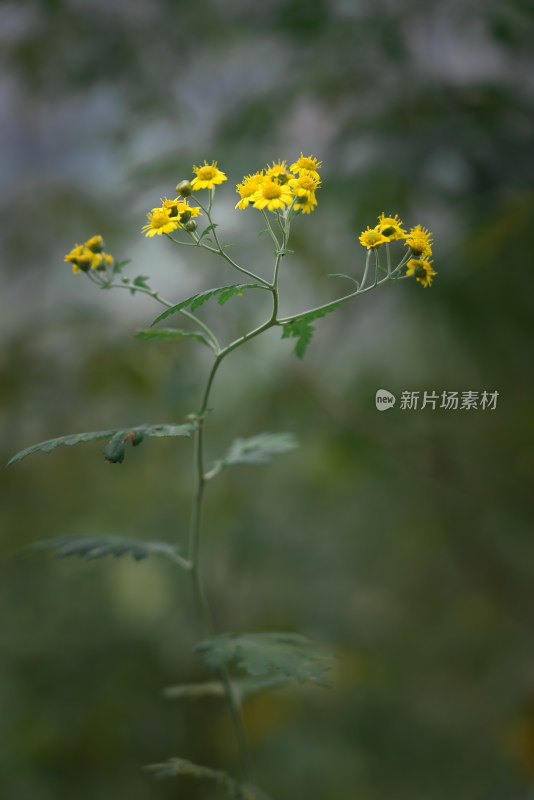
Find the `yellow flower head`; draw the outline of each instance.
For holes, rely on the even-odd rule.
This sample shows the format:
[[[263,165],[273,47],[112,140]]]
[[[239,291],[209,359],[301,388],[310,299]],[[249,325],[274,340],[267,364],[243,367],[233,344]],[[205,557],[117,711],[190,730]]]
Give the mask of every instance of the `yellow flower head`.
[[[147,215],[149,222],[143,226],[142,231],[148,237],[170,233],[180,226],[177,217],[171,218],[167,210],[160,208],[154,208]]]
[[[270,168],[267,164],[266,177],[278,183],[283,184],[287,183],[290,178],[292,177],[286,165],[286,161],[273,162]]]
[[[253,201],[253,197],[258,190],[265,177],[262,170],[261,172],[243,177],[243,182],[237,185],[236,190],[241,195],[241,200],[236,204],[235,208],[244,209]]]
[[[301,156],[296,162],[292,164],[290,168],[292,173],[298,173],[299,175],[310,174],[318,179],[319,177],[317,170],[322,166],[322,162],[317,161],[316,157],[309,155],[311,156],[304,157],[301,151]]]
[[[103,261],[102,255],[91,250],[85,245],[76,245],[64,259],[67,262],[72,263],[73,267],[73,273],[87,272],[92,269],[96,269],[102,265]]]
[[[425,258],[421,258],[417,259],[413,258],[407,262],[407,268],[406,275],[415,275],[417,281],[421,283],[425,288],[431,285],[433,276],[437,274],[432,268],[431,265],[432,261]]]
[[[162,203],[161,209],[168,215],[170,219],[176,221],[180,228],[182,223],[188,222],[191,218],[203,213],[202,212],[201,208],[189,206],[187,201],[180,198],[176,198],[173,200],[169,200],[166,198],[161,201]]]
[[[373,229],[367,228],[366,231],[363,231],[359,238],[360,243],[369,250],[389,241],[387,237],[383,235],[380,229],[380,224]]]
[[[316,190],[320,185],[320,181],[318,177],[314,177],[311,173],[304,173],[297,178],[293,178],[289,181],[289,185],[293,194],[298,198],[309,197],[314,194]]]
[[[279,209],[283,209],[285,205],[289,205],[292,201],[292,197],[290,189],[287,184],[281,185],[267,178],[258,188],[258,189],[251,198],[255,208],[262,209],[267,208],[270,212]]]
[[[394,240],[406,238],[406,232],[403,228],[402,223],[397,214],[393,217],[386,217],[383,212],[379,217],[379,222],[378,226],[382,234],[389,240]]]
[[[312,212],[317,204],[317,201],[314,194],[312,192],[311,194],[298,197],[298,202],[295,203],[294,208],[297,211],[308,214]]]
[[[85,242],[85,247],[92,251],[94,253],[101,253],[103,250],[104,244],[102,235],[95,235]]]
[[[426,229],[417,224],[406,237],[406,243],[411,249],[414,256],[430,256],[432,253],[431,244],[432,246],[432,234]]]
[[[214,185],[219,184],[227,180],[227,176],[217,168],[217,162],[213,161],[210,165],[204,160],[204,166],[198,167],[194,166],[193,170],[197,176],[191,181],[191,187],[194,189],[211,189]]]

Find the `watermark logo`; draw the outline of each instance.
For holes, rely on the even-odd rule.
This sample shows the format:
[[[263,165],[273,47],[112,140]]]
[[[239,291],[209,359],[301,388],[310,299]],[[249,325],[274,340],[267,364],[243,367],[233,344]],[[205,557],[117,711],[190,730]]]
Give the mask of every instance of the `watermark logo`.
[[[434,390],[428,391],[416,391],[402,390],[398,409],[403,410],[415,410],[428,408],[432,410],[441,409],[449,411],[465,410],[470,411],[476,410],[487,411],[492,411],[496,410],[499,391],[475,391],[471,390],[463,391],[438,391]],[[394,407],[396,400],[396,396],[383,388],[376,391],[375,400],[376,407],[380,412]]]
[[[375,400],[375,404],[377,409],[381,411],[387,410],[392,408],[395,404],[396,400],[395,396],[390,392],[384,389],[380,389],[376,391]]]

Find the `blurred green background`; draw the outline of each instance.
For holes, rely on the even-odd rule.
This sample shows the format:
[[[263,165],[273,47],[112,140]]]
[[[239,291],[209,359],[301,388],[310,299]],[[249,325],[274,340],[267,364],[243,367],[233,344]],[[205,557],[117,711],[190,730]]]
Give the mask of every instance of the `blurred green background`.
[[[365,256],[356,236],[383,211],[434,231],[436,280],[430,290],[408,280],[367,295],[321,321],[303,362],[274,331],[232,354],[218,376],[208,426],[208,456],[217,458],[233,438],[267,430],[296,432],[302,447],[268,467],[229,470],[209,487],[203,550],[205,579],[219,630],[297,630],[329,644],[339,656],[332,690],[279,691],[250,702],[245,714],[262,786],[274,797],[322,800],[523,800],[534,797],[534,620],[532,288],[534,8],[527,0],[454,1],[290,0],[183,3],[176,0],[20,0],[0,3],[1,288],[0,409],[2,461],[29,444],[65,433],[149,422],[178,422],[197,407],[210,360],[196,343],[142,342],[132,336],[160,311],[151,299],[98,290],[62,262],[73,244],[101,232],[115,258],[132,258],[129,275],[150,275],[150,284],[175,299],[236,280],[224,263],[140,235],[146,213],[200,162],[215,159],[230,178],[218,194],[216,213],[224,240],[235,244],[236,257],[269,275],[271,251],[254,211],[234,212],[236,183],[271,160],[313,153],[324,162],[318,209],[293,224],[292,254],[283,264],[284,313],[329,300],[347,285],[329,272],[357,273]],[[163,699],[162,687],[208,677],[193,648],[200,635],[187,584],[171,565],[160,562],[58,560],[24,548],[36,540],[66,534],[108,534],[184,541],[192,486],[190,445],[184,440],[148,440],[119,466],[104,464],[99,443],[37,455],[2,473],[0,592],[0,795],[7,800],[134,800],[217,797],[217,789],[187,781],[154,782],[141,765],[177,755],[237,773],[235,744],[223,704],[208,700],[183,705]],[[374,395],[379,387],[393,391],[499,391],[496,410],[375,410]],[[245,297],[202,310],[225,339],[244,331],[265,314]]]

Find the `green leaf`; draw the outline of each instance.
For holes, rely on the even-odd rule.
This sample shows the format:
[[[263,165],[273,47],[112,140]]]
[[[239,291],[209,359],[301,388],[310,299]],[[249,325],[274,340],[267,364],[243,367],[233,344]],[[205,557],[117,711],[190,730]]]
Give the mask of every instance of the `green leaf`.
[[[264,289],[268,288],[259,284],[237,284],[217,288],[196,294],[168,309],[160,315],[151,323],[151,327],[175,313],[189,307],[191,311],[195,310],[211,298],[215,296],[219,295],[218,302],[221,306],[228,301],[231,297],[236,295],[241,296],[246,289]]]
[[[65,536],[37,542],[32,547],[36,549],[55,549],[57,559],[76,555],[86,559],[93,559],[108,556],[120,557],[129,553],[137,562],[153,555],[163,556],[184,566],[189,564],[179,555],[178,548],[168,543],[144,541],[117,536]]]
[[[199,236],[199,241],[201,241],[209,232],[214,231],[217,226],[218,228],[218,223],[213,223],[206,227]]]
[[[182,338],[191,338],[199,341],[211,348],[212,346],[203,334],[186,330],[166,328],[154,329],[142,330],[134,334],[136,338],[147,340],[156,339],[167,339],[176,340]]]
[[[132,294],[135,294],[135,287],[137,287],[145,289],[150,290],[150,288],[146,282],[149,278],[149,276],[137,276],[132,282],[130,290]]]
[[[209,681],[211,682],[184,684],[167,687],[162,692],[167,699],[195,699],[203,697],[225,697],[226,693],[225,686],[221,681]],[[255,678],[243,678],[239,680],[232,680],[232,687],[235,693],[242,699],[249,695],[258,694],[288,684],[292,679],[278,675],[268,678],[261,679]]]
[[[309,322],[301,320],[295,320],[283,325],[282,340],[294,336],[297,340],[295,346],[295,354],[301,359],[304,355],[305,351],[313,336],[314,328]]]
[[[296,316],[281,324],[283,325],[282,339],[293,337],[297,339],[295,350],[297,357],[302,358],[309,343],[313,335],[314,329],[310,322],[322,317],[338,308],[342,302],[336,302],[309,312]]]
[[[324,673],[331,667],[326,662],[332,658],[318,651],[310,640],[303,636],[295,634],[273,632],[239,635],[223,634],[209,638],[197,645],[196,650],[204,654],[205,661],[212,670],[217,671],[234,660],[238,666],[254,676],[262,676],[272,672],[280,672],[299,681],[308,681],[325,686],[331,686]]]
[[[211,470],[207,473],[206,478],[212,478],[228,465],[242,464],[253,464],[257,465],[269,463],[273,456],[283,454],[299,446],[293,433],[263,433],[246,439],[236,439],[232,444],[223,458],[215,462]]]
[[[145,424],[131,428],[126,428],[74,434],[59,437],[35,444],[19,452],[9,460],[8,465],[20,460],[27,456],[40,451],[48,453],[60,445],[72,446],[90,441],[111,438],[114,443],[112,450],[112,456],[114,446],[120,454],[120,448],[115,447],[119,438],[122,443],[129,440],[135,446],[141,442],[144,436],[156,437],[179,436],[189,437],[196,427],[192,422],[183,424],[165,424],[151,425]]]
[[[266,794],[252,785],[238,782],[229,776],[226,772],[199,765],[182,758],[173,758],[164,763],[149,765],[145,768],[154,773],[157,778],[170,778],[182,776],[188,776],[197,779],[212,781],[233,800],[269,800]]]
[[[115,262],[113,268],[113,273],[114,275],[120,273],[123,268],[132,261],[130,260],[132,259],[127,259],[117,262]]]

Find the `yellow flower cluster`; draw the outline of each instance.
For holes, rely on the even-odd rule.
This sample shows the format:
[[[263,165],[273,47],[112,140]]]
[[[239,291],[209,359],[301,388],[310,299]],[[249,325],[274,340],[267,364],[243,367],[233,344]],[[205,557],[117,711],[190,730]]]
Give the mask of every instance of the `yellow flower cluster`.
[[[432,277],[437,274],[431,267],[432,243],[432,235],[427,229],[417,225],[408,232],[404,230],[403,225],[398,216],[388,217],[383,213],[379,217],[379,223],[372,229],[368,228],[362,232],[359,238],[361,244],[369,250],[394,240],[405,240],[406,245],[410,248],[412,257],[407,263],[406,275],[415,275],[416,279],[425,287],[431,285]]]
[[[113,264],[113,256],[104,252],[104,244],[102,236],[96,235],[87,240],[83,245],[77,245],[63,258],[67,262],[72,263],[73,273],[87,272],[94,269],[100,270],[104,270]]]
[[[265,169],[244,177],[242,182],[237,185],[237,191],[241,198],[235,208],[244,209],[251,204],[255,208],[273,211],[282,210],[293,203],[296,211],[300,210],[304,213],[311,213],[317,204],[315,193],[320,186],[320,179],[318,171],[322,164],[313,156],[304,156],[301,151],[301,157],[287,169],[286,161],[273,162],[272,166],[267,165]]]
[[[196,223],[192,219],[202,213],[200,207],[189,206],[188,201],[176,197],[173,201],[166,198],[161,201],[161,207],[153,208],[147,215],[148,223],[143,226],[142,231],[148,237],[170,233],[178,228],[184,228],[191,231],[196,230]]]

